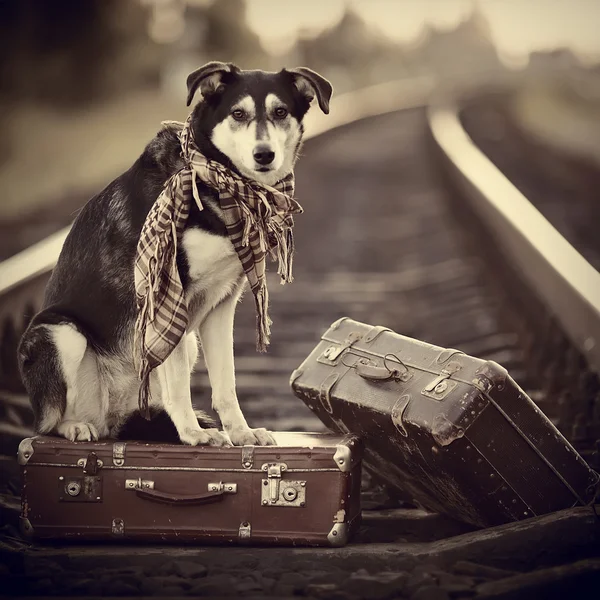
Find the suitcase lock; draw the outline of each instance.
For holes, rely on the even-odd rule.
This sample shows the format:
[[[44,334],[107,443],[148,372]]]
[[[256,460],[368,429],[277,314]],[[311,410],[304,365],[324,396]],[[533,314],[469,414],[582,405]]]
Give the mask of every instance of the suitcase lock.
[[[261,468],[267,473],[267,479],[262,479],[261,498],[262,505],[280,506],[285,507],[304,507],[306,494],[306,481],[282,480],[282,473],[288,469],[286,463],[264,463]]]

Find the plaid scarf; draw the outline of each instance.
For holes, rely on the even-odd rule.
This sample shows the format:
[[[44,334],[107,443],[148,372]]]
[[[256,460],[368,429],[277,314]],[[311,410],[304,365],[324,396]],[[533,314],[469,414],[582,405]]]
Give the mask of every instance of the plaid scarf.
[[[137,308],[138,312],[135,329],[135,347],[139,364],[140,389],[139,406],[142,413],[149,419],[150,373],[168,357],[186,332],[188,325],[187,305],[176,261],[178,243],[181,238],[194,200],[201,211],[203,207],[197,187],[197,178],[217,191],[223,219],[228,236],[237,253],[255,298],[257,315],[257,349],[264,352],[269,343],[271,322],[268,316],[268,292],[266,278],[266,253],[278,262],[278,272],[282,284],[292,281],[292,262],[294,247],[292,231],[293,223],[292,214],[302,213],[302,208],[292,197],[294,189],[294,177],[291,173],[273,187],[265,186],[235,173],[218,162],[210,160],[201,154],[194,142],[190,116],[185,124],[177,122],[163,122],[164,126],[178,128],[185,167],[170,178],[147,216],[140,235],[134,269]]]

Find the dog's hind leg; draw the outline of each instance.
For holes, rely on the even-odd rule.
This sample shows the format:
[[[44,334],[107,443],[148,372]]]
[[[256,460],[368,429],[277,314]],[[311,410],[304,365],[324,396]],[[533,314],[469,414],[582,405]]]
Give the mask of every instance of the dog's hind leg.
[[[72,323],[48,324],[43,322],[31,326],[24,335],[19,346],[19,360],[21,375],[31,401],[34,414],[34,427],[36,432],[41,434],[55,432],[73,441],[93,440],[107,433],[104,423],[102,407],[96,400],[100,388],[98,380],[94,351],[88,348],[87,340]]]
[[[64,323],[49,326],[60,362],[63,380],[66,387],[66,406],[62,419],[55,429],[58,434],[72,441],[89,441],[96,440],[107,435],[108,431],[106,425],[105,408],[101,399],[101,389],[94,350],[89,347],[86,337],[71,323]]]
[[[234,294],[224,300],[208,313],[199,328],[201,342],[212,390],[212,399],[213,407],[218,413],[225,431],[234,445],[273,445],[277,442],[265,428],[250,429],[240,408],[236,392],[234,360],[233,334],[234,314],[239,294]]]
[[[156,369],[160,384],[162,404],[176,428],[180,439],[183,443],[193,445],[213,445],[220,446],[229,445],[229,441],[225,435],[216,429],[202,429],[193,408],[191,398],[191,372],[198,355],[196,335],[192,333],[185,336],[164,362]]]

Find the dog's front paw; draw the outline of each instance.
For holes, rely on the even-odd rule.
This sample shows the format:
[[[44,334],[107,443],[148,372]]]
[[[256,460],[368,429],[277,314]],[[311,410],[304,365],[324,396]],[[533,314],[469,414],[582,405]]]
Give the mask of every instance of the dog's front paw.
[[[57,429],[58,434],[71,441],[95,441],[99,439],[99,435],[95,426],[90,423],[71,421],[65,421],[60,423]]]
[[[230,446],[231,443],[228,437],[222,432],[216,429],[185,429],[183,433],[180,434],[180,439],[182,443],[194,446],[199,445],[222,446]]]
[[[263,446],[276,445],[276,442],[270,432],[263,428],[254,429],[246,428],[241,429],[232,429],[227,432],[231,441],[234,446],[252,445]]]

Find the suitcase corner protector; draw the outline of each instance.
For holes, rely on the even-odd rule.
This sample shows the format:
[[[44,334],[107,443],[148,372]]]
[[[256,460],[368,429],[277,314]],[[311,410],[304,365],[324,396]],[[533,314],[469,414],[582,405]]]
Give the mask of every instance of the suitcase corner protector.
[[[35,437],[30,437],[22,440],[19,445],[18,449],[17,458],[19,465],[24,466],[27,464],[34,452],[33,443],[32,443]]]
[[[350,447],[344,443],[336,444],[336,451],[333,457],[334,462],[341,472],[349,472],[353,466],[352,462],[352,453]]]
[[[349,527],[348,523],[335,523],[327,536],[327,539],[331,547],[339,547],[344,546],[348,542],[349,536]]]
[[[28,518],[21,516],[19,519],[19,526],[21,534],[26,538],[33,538],[34,534],[34,529],[30,522]]]
[[[299,377],[303,375],[304,370],[303,370],[301,366],[292,372],[290,376],[289,383],[290,386],[293,387],[293,385]]]

